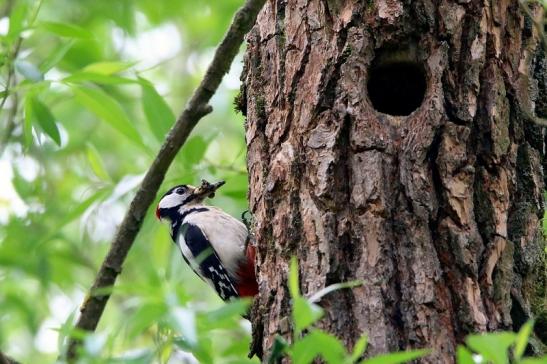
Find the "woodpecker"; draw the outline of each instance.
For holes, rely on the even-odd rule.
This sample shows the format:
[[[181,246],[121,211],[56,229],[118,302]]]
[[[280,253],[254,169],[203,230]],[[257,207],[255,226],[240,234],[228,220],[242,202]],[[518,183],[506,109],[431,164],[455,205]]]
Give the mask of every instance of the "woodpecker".
[[[249,242],[249,233],[246,226],[240,221],[218,208],[206,205],[202,202],[208,197],[213,197],[216,190],[223,185],[224,181],[212,184],[203,180],[201,186],[179,185],[168,190],[162,197],[156,210],[156,215],[159,220],[170,222],[170,234],[174,242],[179,248],[185,261],[199,277],[214,288],[221,299],[225,301],[240,297],[252,297],[257,294],[258,290],[254,268],[255,252],[254,246]]]

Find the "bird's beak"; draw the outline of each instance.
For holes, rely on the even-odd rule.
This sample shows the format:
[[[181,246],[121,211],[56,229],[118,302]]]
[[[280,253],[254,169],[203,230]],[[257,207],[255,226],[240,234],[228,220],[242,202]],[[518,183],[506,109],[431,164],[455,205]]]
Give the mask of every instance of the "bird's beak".
[[[202,180],[202,181],[201,185],[197,188],[195,189],[193,194],[203,198],[209,197],[210,198],[214,197],[215,191],[223,185],[225,184],[225,181],[220,181],[212,184],[205,180]]]

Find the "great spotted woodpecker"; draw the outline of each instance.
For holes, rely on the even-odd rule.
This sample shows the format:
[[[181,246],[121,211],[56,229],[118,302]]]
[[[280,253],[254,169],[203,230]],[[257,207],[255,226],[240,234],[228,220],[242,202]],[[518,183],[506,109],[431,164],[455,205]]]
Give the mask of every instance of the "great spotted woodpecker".
[[[199,277],[212,286],[223,300],[227,300],[239,297],[253,297],[258,291],[254,267],[255,253],[254,246],[249,243],[249,233],[245,225],[220,209],[202,204],[206,197],[213,197],[216,190],[223,185],[224,181],[213,184],[203,181],[200,187],[194,187],[190,185],[178,185],[167,191],[160,201],[156,211],[156,216],[161,220],[167,220],[170,224],[170,235],[179,248],[184,259]]]

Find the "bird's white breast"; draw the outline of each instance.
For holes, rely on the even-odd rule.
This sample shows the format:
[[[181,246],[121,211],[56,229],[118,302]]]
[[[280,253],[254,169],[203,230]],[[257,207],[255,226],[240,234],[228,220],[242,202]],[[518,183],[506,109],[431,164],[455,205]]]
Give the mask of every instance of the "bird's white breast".
[[[245,259],[245,244],[248,234],[246,226],[242,223],[233,217],[219,209],[207,205],[208,211],[190,214],[184,220],[185,223],[189,223],[198,226],[206,236],[217,253],[220,259],[230,275],[234,276],[241,261]]]

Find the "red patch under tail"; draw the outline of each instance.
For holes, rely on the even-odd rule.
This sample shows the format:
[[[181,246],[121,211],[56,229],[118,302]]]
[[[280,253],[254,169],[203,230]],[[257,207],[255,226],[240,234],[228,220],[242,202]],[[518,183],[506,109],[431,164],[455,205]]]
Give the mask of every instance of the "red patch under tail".
[[[251,297],[255,296],[258,292],[258,287],[254,267],[256,254],[255,247],[249,242],[246,249],[246,259],[245,263],[241,266],[237,272],[238,278],[239,276],[239,281],[237,285],[237,289],[240,297]]]

